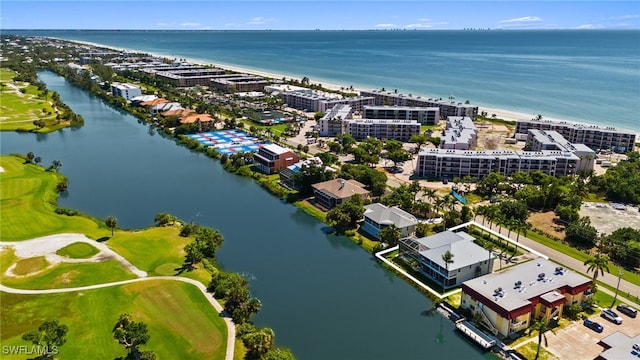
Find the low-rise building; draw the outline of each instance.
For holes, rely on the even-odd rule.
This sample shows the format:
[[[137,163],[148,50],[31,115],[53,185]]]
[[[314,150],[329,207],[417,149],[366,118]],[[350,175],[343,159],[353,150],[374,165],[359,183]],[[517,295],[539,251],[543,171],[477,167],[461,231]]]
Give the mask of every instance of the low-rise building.
[[[140,87],[132,84],[126,83],[118,83],[116,82],[111,84],[111,92],[113,96],[119,96],[124,98],[129,101],[135,97],[141,96],[142,92]]]
[[[361,229],[379,240],[381,230],[392,225],[399,229],[402,237],[406,237],[413,234],[415,232],[415,228],[418,222],[416,217],[397,207],[388,207],[380,203],[372,203],[374,204],[365,205],[364,221]]]
[[[323,167],[323,161],[318,157],[310,157],[312,158],[305,159],[287,167],[279,172],[280,183],[284,186],[290,189],[295,190],[299,190],[299,184],[296,183],[295,178],[295,174],[297,174],[304,170],[305,167]],[[323,170],[327,171],[327,167]]]
[[[312,185],[314,192],[314,196],[316,204],[326,209],[330,209],[340,204],[354,196],[360,196],[364,198],[369,197],[369,191],[365,189],[365,185],[355,180],[346,180],[339,178],[315,184]]]
[[[475,238],[464,232],[445,231],[429,236],[420,238],[412,237],[402,238],[399,243],[399,255],[409,261],[415,261],[418,271],[441,286],[446,289],[458,286],[466,281],[491,272],[493,268],[494,255],[483,248],[474,243]],[[453,262],[449,264],[445,263],[443,256],[447,251],[451,253]]]
[[[606,349],[595,359],[600,360],[608,360],[631,359],[637,359],[636,355],[632,356],[634,352],[640,355],[640,334],[633,337],[618,331],[600,340],[600,344]]]
[[[592,284],[591,279],[543,258],[539,258],[525,263],[519,264],[498,272],[466,281],[462,285],[461,307],[467,309],[480,317],[482,323],[496,335],[505,337],[514,335],[518,332],[527,329],[536,319],[543,318],[550,320],[554,317],[561,316],[565,305],[581,304],[592,295],[589,290]]]
[[[295,164],[300,160],[297,154],[293,150],[274,144],[266,144],[259,148],[259,149],[254,155],[254,164],[258,170],[264,173],[269,174],[277,173],[289,166]]]
[[[222,75],[228,75],[225,70],[209,68],[193,68],[189,69],[181,69],[161,71],[155,73],[156,77],[172,84],[178,87],[190,87],[198,85],[205,86],[209,86],[212,78]]]

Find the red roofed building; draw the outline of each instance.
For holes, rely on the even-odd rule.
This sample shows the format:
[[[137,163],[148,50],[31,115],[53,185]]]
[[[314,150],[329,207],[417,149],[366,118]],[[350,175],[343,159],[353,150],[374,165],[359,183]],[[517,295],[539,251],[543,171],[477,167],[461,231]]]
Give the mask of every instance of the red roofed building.
[[[569,306],[576,304],[580,304],[592,296],[590,289],[592,282],[589,278],[542,258],[538,258],[522,264],[516,265],[504,270],[463,282],[462,291],[461,307],[469,310],[475,315],[479,315],[482,324],[492,331],[504,337],[511,336],[522,330],[527,329],[536,319],[545,318],[549,320],[556,316],[561,317],[564,305]]]

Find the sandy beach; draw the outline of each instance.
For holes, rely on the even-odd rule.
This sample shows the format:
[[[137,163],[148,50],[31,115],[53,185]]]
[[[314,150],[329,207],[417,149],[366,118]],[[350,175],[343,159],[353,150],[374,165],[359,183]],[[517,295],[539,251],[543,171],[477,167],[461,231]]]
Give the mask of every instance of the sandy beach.
[[[135,53],[144,53],[156,57],[174,59],[183,59],[187,62],[200,65],[208,65],[236,72],[257,75],[268,78],[276,79],[280,79],[284,78],[301,80],[304,75],[295,74],[275,73],[257,69],[241,67],[236,65],[210,61],[194,58],[186,58],[182,56],[172,54],[156,53],[132,49],[115,47],[97,43],[74,40],[69,40],[57,38],[58,40],[108,49],[124,52]],[[486,107],[478,104],[479,113],[485,111],[490,118],[494,113],[497,118],[512,121],[533,119],[538,114],[530,114],[509,110]],[[348,88],[352,85],[339,84],[333,83],[320,79],[309,78],[310,83],[322,84],[323,87],[333,90],[339,90]],[[543,110],[539,113],[543,115],[543,119],[554,121],[566,121],[570,123],[578,123],[578,122],[544,116]],[[364,90],[372,90],[370,89],[365,89],[354,86],[352,91],[358,93]],[[640,140],[640,131],[636,135]],[[420,96],[429,97],[427,93]],[[588,123],[582,123],[580,124],[593,125]],[[380,84],[381,87],[386,84]]]

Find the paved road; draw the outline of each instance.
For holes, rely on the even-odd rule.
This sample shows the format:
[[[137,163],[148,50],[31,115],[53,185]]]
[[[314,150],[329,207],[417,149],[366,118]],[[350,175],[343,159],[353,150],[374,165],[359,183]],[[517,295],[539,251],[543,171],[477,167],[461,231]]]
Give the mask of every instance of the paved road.
[[[189,278],[169,276],[159,276],[155,277],[150,277],[100,284],[71,288],[49,289],[38,290],[18,289],[8,287],[0,284],[0,291],[15,294],[25,294],[29,295],[36,294],[47,294],[73,292],[103,288],[115,286],[119,286],[132,283],[147,281],[161,280],[170,281],[179,281],[191,284],[195,286],[202,292],[205,297],[218,313],[223,314],[223,308],[207,291],[206,287],[198,281]],[[226,324],[228,332],[227,337],[226,351],[225,360],[233,360],[234,355],[235,337],[235,326],[232,320],[227,316],[222,315]]]
[[[577,260],[570,256],[548,247],[521,235],[518,241],[529,247],[549,257],[550,259],[584,274],[587,274],[587,268],[582,261]],[[623,279],[620,281],[619,294],[628,294],[633,297],[640,297],[640,287]],[[598,276],[598,280],[615,288],[617,286],[618,278],[617,274],[612,274],[606,273]],[[506,237],[509,231],[493,224],[493,229]],[[600,286],[598,290],[612,294],[614,293]],[[512,232],[509,238],[515,241],[518,236]],[[482,224],[482,216],[478,216],[478,223]],[[592,276],[591,271],[588,276]],[[488,227],[488,221],[486,226]]]

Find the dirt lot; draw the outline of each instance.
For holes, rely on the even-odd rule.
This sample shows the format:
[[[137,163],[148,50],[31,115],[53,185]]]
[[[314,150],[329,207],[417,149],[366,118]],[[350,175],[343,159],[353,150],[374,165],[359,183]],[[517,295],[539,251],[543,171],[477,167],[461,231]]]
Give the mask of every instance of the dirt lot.
[[[640,212],[637,207],[626,206],[626,210],[620,210],[614,209],[609,203],[583,203],[580,212],[580,216],[587,216],[591,219],[591,223],[601,234],[609,234],[617,229],[625,227],[630,227],[640,229]]]
[[[564,230],[565,230],[564,225],[558,224],[552,221],[556,216],[554,211],[531,213],[528,219],[528,222],[531,223],[534,228],[542,231],[549,235],[563,239],[565,235]]]

